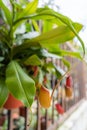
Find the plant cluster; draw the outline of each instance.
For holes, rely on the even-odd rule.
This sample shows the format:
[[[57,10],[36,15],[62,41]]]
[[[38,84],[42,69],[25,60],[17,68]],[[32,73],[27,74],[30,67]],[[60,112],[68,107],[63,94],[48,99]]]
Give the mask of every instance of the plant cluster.
[[[27,107],[31,107],[32,104],[36,94],[36,90],[37,90],[37,94],[39,94],[39,98],[41,105],[43,101],[43,100],[41,95],[46,96],[44,93],[45,91],[43,87],[43,84],[46,88],[47,81],[49,76],[45,76],[50,73],[51,74],[53,73],[59,79],[62,75],[60,69],[54,64],[49,59],[47,62],[47,59],[55,58],[56,59],[60,59],[66,66],[67,64],[67,68],[70,67],[69,63],[62,57],[67,55],[74,56],[78,58],[82,59],[81,55],[77,52],[72,52],[61,49],[60,45],[65,42],[71,40],[76,36],[81,43],[83,50],[84,54],[85,53],[84,44],[80,37],[79,38],[78,32],[82,29],[82,25],[78,23],[74,22],[69,18],[57,12],[56,12],[48,7],[39,8],[38,5],[38,0],[34,0],[30,2],[24,0],[16,2],[15,0],[9,0],[9,7],[7,7],[4,0],[0,0],[0,106],[1,108],[6,101],[9,94],[10,93],[16,98],[23,102],[23,104]],[[49,103],[47,103],[47,107],[44,103],[45,108],[50,107]],[[49,97],[48,98],[50,101]]]

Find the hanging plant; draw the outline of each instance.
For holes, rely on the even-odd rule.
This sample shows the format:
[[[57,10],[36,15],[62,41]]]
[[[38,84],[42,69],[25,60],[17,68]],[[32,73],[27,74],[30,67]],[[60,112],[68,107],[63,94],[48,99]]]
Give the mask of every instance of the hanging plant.
[[[23,105],[30,108],[34,100],[36,93],[37,85],[35,84],[41,84],[39,96],[39,100],[42,106],[46,108],[48,108],[51,104],[52,95],[53,95],[55,89],[54,89],[52,94],[50,98],[50,96],[49,91],[43,87],[42,83],[43,83],[44,76],[44,72],[48,72],[48,70],[43,68],[47,67],[46,66],[46,58],[54,58],[64,60],[63,56],[68,55],[73,56],[82,60],[85,53],[84,43],[78,34],[81,29],[82,29],[82,25],[79,23],[74,22],[69,18],[47,7],[42,8],[38,8],[38,0],[34,0],[30,2],[25,2],[25,5],[21,4],[21,1],[17,2],[14,0],[10,0],[8,1],[10,5],[9,7],[3,2],[5,1],[0,0],[0,6],[1,16],[0,18],[2,21],[0,28],[0,107],[2,107],[5,103],[10,93],[13,97],[19,100],[23,103]],[[60,44],[64,43],[74,38],[75,36],[77,37],[81,44],[83,49],[83,56],[79,54],[81,53],[75,52],[71,52],[64,50],[60,49]],[[53,22],[53,26],[52,25],[49,31],[49,29],[46,31],[44,23],[48,21],[52,21]],[[48,102],[43,102],[42,95],[44,96],[46,94],[43,92],[46,92]],[[43,22],[43,27],[41,31],[38,24],[39,20]],[[56,75],[59,74],[58,71],[55,66],[51,64],[51,67],[53,67]],[[34,67],[34,73],[32,73],[31,68]],[[51,73],[53,69],[49,69],[52,70],[48,73]],[[59,20],[61,23],[61,25],[59,25]],[[55,29],[52,27],[56,25]]]

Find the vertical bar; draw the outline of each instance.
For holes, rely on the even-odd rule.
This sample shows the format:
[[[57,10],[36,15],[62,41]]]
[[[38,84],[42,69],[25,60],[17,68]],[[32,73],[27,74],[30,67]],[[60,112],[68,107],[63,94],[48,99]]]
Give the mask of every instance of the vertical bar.
[[[52,125],[54,122],[54,99],[53,97],[52,106]]]
[[[52,125],[54,122],[54,98],[53,96],[52,107]],[[51,75],[51,84],[52,90],[55,85],[55,79],[54,75]]]
[[[7,130],[13,130],[13,126],[12,128],[13,124],[12,115],[12,110],[8,110],[8,125]]]
[[[48,126],[48,112],[46,108],[45,117],[45,130],[47,130]]]
[[[54,122],[54,98],[53,96],[52,105],[52,125]],[[53,75],[51,75],[51,84],[52,90],[55,85],[55,76]],[[56,62],[53,58],[52,61],[54,64]]]
[[[37,130],[40,130],[41,128],[40,115],[40,107],[38,99],[37,102]]]
[[[29,130],[29,126],[28,117],[28,109],[29,108],[25,107],[25,122],[24,126],[25,124],[25,129],[23,130]]]
[[[53,97],[52,104],[52,125],[54,122],[54,99]],[[55,85],[55,78],[52,74],[51,79],[51,83],[52,89]]]

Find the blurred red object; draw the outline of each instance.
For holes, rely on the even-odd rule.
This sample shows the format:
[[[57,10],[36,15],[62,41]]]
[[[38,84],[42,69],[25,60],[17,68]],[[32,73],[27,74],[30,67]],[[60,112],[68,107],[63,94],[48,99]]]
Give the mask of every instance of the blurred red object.
[[[62,106],[58,103],[56,104],[55,105],[56,109],[59,114],[64,114],[64,110]]]
[[[72,77],[70,74],[66,79],[66,87],[72,87],[73,86],[73,82]]]
[[[24,106],[22,102],[19,100],[18,100],[10,94],[9,94],[8,98],[4,105],[4,108],[9,109],[14,109],[18,108],[22,106]]]
[[[33,68],[34,72],[33,76],[36,77],[38,74],[39,70],[37,66],[34,66]]]

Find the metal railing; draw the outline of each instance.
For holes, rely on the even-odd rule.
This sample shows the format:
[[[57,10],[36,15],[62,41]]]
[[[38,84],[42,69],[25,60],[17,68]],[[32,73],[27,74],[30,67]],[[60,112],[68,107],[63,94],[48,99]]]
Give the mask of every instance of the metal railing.
[[[45,110],[45,109],[41,107],[37,99],[36,98],[32,106],[32,114],[33,114],[32,118],[32,122],[30,126],[28,125],[30,121],[31,115],[31,113],[29,109],[25,107],[19,109],[13,110],[6,110],[4,109],[0,110],[0,130],[49,130],[53,129],[55,130],[69,115],[71,111],[75,110],[75,109],[82,100],[86,95],[86,88],[87,84],[86,75],[87,70],[85,65],[79,60],[74,58],[68,57],[67,56],[67,60],[71,63],[72,67],[72,71],[71,75],[73,79],[73,97],[70,99],[66,98],[66,96],[62,92],[65,87],[64,84],[65,86],[64,82],[60,84],[61,88],[62,88],[60,96],[59,93],[59,88],[56,89],[53,97],[52,104],[50,108]],[[65,113],[64,115],[59,114],[56,109],[55,107],[55,103],[59,103],[64,109]],[[51,59],[56,65],[61,67],[65,72],[66,68],[63,63],[59,60]],[[50,76],[51,87],[53,90],[53,86],[55,86],[57,80],[55,76],[51,75]],[[70,49],[69,47],[68,49]],[[2,121],[3,119],[3,123]],[[15,115],[17,116],[14,116]]]

